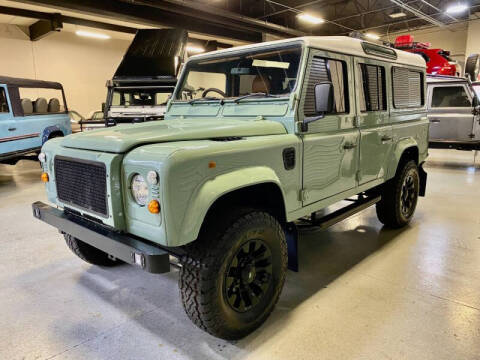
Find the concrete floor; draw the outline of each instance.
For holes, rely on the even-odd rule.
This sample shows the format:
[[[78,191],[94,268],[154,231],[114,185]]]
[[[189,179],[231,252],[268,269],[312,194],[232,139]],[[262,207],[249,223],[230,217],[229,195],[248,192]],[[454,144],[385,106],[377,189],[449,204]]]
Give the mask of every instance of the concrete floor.
[[[85,264],[72,254],[54,229],[32,218],[30,204],[35,200],[45,200],[38,164],[25,161],[14,166],[0,166],[0,255],[0,359],[288,359],[480,359],[480,158],[473,166],[473,152],[433,150],[427,168],[429,179],[426,198],[420,200],[414,220],[407,228],[395,231],[383,229],[372,208],[325,231],[302,231],[300,242],[300,273],[289,272],[283,293],[276,309],[265,325],[244,340],[232,343],[216,339],[193,326],[183,312],[177,287],[178,272],[161,275],[152,275],[126,265],[107,270]]]

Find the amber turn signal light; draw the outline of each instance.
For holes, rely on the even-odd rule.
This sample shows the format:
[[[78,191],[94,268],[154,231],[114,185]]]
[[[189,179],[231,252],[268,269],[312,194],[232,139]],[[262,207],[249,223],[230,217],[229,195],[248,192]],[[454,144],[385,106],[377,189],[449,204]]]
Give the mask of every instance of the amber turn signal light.
[[[45,172],[41,174],[41,180],[45,183],[46,183],[50,180],[49,179],[48,173]]]
[[[148,210],[153,214],[158,214],[160,211],[160,205],[158,201],[156,200],[151,200],[148,204]]]

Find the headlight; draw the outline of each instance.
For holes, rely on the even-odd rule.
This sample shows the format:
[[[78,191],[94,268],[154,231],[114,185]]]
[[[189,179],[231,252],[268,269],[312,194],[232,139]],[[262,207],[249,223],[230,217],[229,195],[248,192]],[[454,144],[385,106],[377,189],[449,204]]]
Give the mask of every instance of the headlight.
[[[132,195],[136,202],[141,206],[145,206],[147,202],[148,198],[149,192],[148,186],[144,178],[139,174],[136,175],[132,177],[131,188]]]
[[[45,153],[41,152],[38,156],[38,160],[42,163],[44,163],[46,159],[46,157]]]

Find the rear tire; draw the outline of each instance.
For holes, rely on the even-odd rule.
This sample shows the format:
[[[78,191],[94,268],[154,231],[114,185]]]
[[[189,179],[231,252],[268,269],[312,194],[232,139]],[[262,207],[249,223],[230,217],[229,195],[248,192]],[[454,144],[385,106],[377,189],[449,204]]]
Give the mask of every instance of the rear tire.
[[[408,224],[413,216],[419,196],[419,174],[417,165],[412,159],[402,165],[397,171],[396,176],[385,184],[381,192],[382,200],[376,204],[376,211],[379,221],[385,225],[392,228],[399,228]]]
[[[73,253],[86,262],[95,265],[109,267],[115,266],[121,263],[119,262],[121,261],[110,258],[108,254],[66,233],[64,236],[67,245]]]
[[[274,308],[284,284],[287,267],[287,249],[284,231],[278,221],[267,212],[250,210],[239,214],[215,219],[206,226],[198,240],[185,247],[189,255],[182,259],[182,267],[180,273],[179,285],[183,306],[191,321],[199,327],[214,336],[228,340],[240,339],[258,328],[267,318]]]

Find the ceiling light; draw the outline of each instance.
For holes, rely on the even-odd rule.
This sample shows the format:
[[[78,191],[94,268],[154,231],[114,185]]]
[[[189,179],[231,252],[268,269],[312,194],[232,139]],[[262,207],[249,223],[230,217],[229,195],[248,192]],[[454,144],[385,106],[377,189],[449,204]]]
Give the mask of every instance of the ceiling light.
[[[467,4],[463,3],[457,3],[447,7],[446,12],[450,14],[455,14],[460,13],[466,11],[469,7]]]
[[[205,49],[201,47],[193,45],[187,45],[186,48],[187,52],[192,53],[201,53],[205,52]]]
[[[76,35],[81,36],[94,38],[101,39],[109,39],[112,38],[108,35],[100,33],[96,33],[82,30],[77,30],[76,33]]]
[[[324,19],[305,13],[301,13],[296,16],[301,20],[315,25],[323,23],[326,21]]]
[[[389,17],[396,19],[397,18],[405,17],[407,15],[403,12],[399,12],[390,14],[389,13]]]
[[[366,33],[365,35],[366,37],[371,39],[376,40],[380,39],[380,36],[376,34],[372,33]]]

